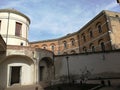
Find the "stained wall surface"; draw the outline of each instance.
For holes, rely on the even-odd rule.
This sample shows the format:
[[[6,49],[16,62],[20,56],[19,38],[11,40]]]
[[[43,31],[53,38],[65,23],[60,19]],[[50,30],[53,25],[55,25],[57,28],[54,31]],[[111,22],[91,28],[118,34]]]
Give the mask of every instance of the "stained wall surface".
[[[120,55],[119,57],[120,52],[111,52],[107,53],[100,53],[84,54],[77,55],[61,56],[56,56],[55,59],[55,74],[56,78],[63,76],[67,76],[68,74],[67,58],[65,57],[69,57],[68,58],[69,71],[70,75],[80,76],[83,72],[88,71],[91,73],[90,77],[95,78],[101,77],[106,78],[111,78],[118,77],[120,74]]]

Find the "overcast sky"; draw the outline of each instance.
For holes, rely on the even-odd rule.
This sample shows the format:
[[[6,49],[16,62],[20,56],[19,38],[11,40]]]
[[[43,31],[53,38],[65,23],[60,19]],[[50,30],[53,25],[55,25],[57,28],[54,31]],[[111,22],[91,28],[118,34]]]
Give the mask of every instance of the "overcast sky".
[[[108,10],[120,12],[120,4],[119,6],[116,2],[116,0],[0,0],[0,7],[1,9],[8,8],[13,8],[23,13],[29,17],[31,21],[29,33],[29,41],[38,41],[42,40],[58,38],[70,33],[77,31],[82,27],[89,21],[93,18],[99,13],[103,10]]]

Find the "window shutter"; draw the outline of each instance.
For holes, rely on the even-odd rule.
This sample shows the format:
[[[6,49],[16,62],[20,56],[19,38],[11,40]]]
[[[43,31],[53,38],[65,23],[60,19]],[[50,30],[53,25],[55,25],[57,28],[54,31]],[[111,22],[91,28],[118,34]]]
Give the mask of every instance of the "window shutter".
[[[16,36],[20,36],[21,35],[21,31],[22,25],[21,23],[16,22],[16,29],[15,34]]]

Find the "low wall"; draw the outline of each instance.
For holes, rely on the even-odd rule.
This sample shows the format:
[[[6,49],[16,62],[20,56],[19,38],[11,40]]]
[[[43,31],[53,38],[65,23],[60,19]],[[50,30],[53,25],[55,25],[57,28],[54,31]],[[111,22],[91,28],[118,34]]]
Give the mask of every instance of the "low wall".
[[[54,61],[55,65],[55,77],[58,78],[64,76],[62,77],[68,76],[68,70],[69,68],[69,73],[70,77],[78,78],[84,75],[85,75],[91,79],[104,78],[119,78],[120,76],[120,51],[110,51],[112,52],[98,53],[92,53],[84,54],[74,55],[56,56]],[[68,57],[68,61],[67,63],[67,58],[65,57]]]

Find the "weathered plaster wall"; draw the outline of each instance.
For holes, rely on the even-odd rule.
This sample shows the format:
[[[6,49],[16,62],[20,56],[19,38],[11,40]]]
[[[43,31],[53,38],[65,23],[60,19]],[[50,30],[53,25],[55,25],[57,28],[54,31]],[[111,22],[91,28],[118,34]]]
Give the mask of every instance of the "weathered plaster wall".
[[[79,75],[77,76],[81,75],[81,73],[88,70],[91,74],[90,78],[91,76],[93,78],[102,77],[107,78],[116,77],[120,76],[120,55],[119,57],[120,52],[111,52],[107,53],[103,53],[89,54],[71,55],[68,56],[69,57],[68,59],[69,67],[70,75]],[[66,58],[67,56],[56,56],[55,59],[55,74],[56,78],[57,78],[64,75],[68,75],[67,61]]]
[[[19,84],[24,85],[28,85],[36,83],[35,82],[34,78],[35,76],[34,64],[32,60],[28,59],[27,57],[17,56],[9,56],[11,57],[7,57],[4,61],[0,63],[0,86],[5,86],[6,88],[6,84],[8,87],[10,84],[10,67],[13,66],[21,66],[21,72],[20,70],[21,75],[20,73],[20,78],[21,82],[20,80],[21,83]]]
[[[21,45],[22,42],[23,44],[23,46],[28,46],[28,42],[27,37],[28,39],[28,34],[29,24],[30,24],[28,20],[26,19],[28,18],[26,18],[21,15],[19,15],[19,14],[14,12],[13,14],[13,11],[15,10],[8,10],[6,13],[3,9],[3,13],[1,10],[0,14],[1,28],[0,33],[2,36],[4,40],[7,44],[8,45]],[[21,35],[20,36],[16,36],[15,33],[16,26],[16,22],[21,23],[22,24],[21,31]]]

